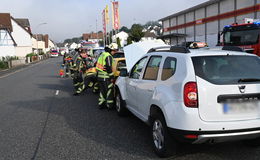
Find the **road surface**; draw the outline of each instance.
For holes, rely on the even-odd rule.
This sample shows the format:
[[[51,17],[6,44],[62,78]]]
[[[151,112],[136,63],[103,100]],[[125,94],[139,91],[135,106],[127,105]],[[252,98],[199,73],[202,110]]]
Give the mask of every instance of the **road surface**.
[[[61,78],[57,75],[61,64],[61,58],[52,58],[47,60],[31,65],[13,72],[0,75],[0,159],[7,160],[81,160],[89,159],[94,160],[128,160],[159,159],[153,152],[149,134],[149,127],[132,115],[122,118],[117,116],[115,111],[99,110],[97,106],[97,102],[98,96],[93,94],[89,91],[80,96],[72,96],[73,90],[71,78]],[[242,160],[246,159],[251,160],[260,160],[260,147],[256,148],[251,148],[238,141],[234,143],[228,143],[212,145],[182,145],[177,156],[167,159],[186,160],[192,160],[196,159],[203,160]]]

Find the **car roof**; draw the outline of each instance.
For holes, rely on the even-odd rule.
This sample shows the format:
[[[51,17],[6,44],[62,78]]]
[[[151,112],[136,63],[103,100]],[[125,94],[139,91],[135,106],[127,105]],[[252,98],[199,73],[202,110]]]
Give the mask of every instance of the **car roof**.
[[[168,51],[159,51],[147,53],[148,56],[149,54],[156,55],[165,55],[169,56],[173,55],[177,55],[185,57],[189,57],[206,56],[213,56],[230,55],[238,55],[255,56],[257,56],[253,54],[249,54],[245,52],[232,51],[226,50],[222,50],[222,48],[201,48],[199,49],[189,49],[190,53],[183,53]]]

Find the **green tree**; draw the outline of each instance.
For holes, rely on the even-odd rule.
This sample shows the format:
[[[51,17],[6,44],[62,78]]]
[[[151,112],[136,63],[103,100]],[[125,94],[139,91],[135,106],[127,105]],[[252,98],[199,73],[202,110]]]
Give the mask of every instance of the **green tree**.
[[[130,31],[126,26],[122,26],[119,30],[119,32],[123,31],[127,33],[131,32]]]
[[[141,26],[143,25],[137,24],[133,24],[131,28],[129,37],[134,41],[137,42],[141,40],[141,39],[144,35],[143,29],[145,29]]]
[[[118,48],[121,48],[121,41],[119,37],[117,37],[116,40],[116,42],[118,46]]]
[[[127,39],[127,45],[132,44],[132,39],[133,38],[129,37]]]
[[[143,27],[147,29],[149,29],[150,26],[151,28],[152,29],[157,26],[158,27],[162,27],[160,23],[157,21],[148,21]]]

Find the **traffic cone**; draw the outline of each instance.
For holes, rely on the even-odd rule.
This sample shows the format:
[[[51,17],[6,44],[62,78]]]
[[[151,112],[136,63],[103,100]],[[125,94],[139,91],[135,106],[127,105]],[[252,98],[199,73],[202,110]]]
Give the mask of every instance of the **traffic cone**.
[[[64,77],[64,70],[62,69],[60,69],[59,74],[61,77]]]

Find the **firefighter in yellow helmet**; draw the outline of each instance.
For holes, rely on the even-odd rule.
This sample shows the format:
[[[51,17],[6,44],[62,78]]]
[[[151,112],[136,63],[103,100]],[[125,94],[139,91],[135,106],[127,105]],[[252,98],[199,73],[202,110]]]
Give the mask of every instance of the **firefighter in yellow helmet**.
[[[114,90],[113,92],[114,85],[113,87],[114,74],[112,70],[113,63],[113,59],[112,55],[113,55],[117,52],[118,48],[118,46],[116,43],[112,43],[107,47],[105,47],[105,52],[102,53],[99,57],[96,66],[97,72],[97,78],[99,85],[100,89],[99,100],[98,104],[100,109],[107,107],[108,109],[112,109],[114,105]]]

